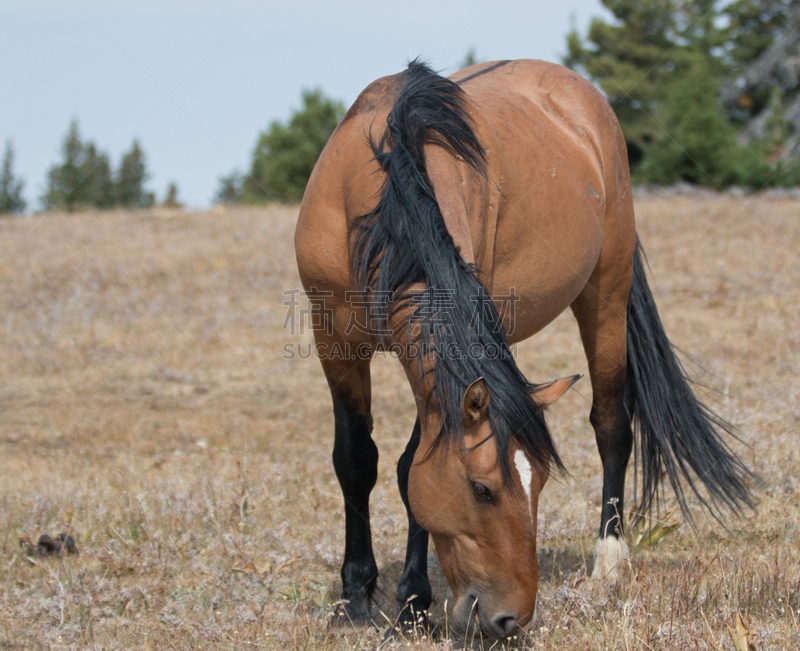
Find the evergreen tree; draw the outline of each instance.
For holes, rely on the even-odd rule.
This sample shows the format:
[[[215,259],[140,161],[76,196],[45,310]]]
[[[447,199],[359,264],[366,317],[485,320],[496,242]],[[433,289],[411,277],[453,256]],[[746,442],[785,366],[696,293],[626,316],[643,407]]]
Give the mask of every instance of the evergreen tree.
[[[477,58],[476,51],[475,47],[470,47],[467,52],[464,58],[459,64],[459,68],[465,68],[476,64],[481,62],[481,60]]]
[[[293,113],[288,124],[284,125],[277,121],[273,122],[266,133],[262,133],[254,152],[250,175],[245,181],[243,191],[245,200],[249,202],[264,202],[272,200],[287,201],[299,201],[318,157],[345,112],[342,103],[326,98],[320,90],[307,90],[303,92],[303,108]]]
[[[219,186],[212,201],[216,204],[229,205],[233,205],[241,203],[243,199],[243,180],[242,175],[238,172],[234,172],[228,176],[219,178]]]
[[[113,207],[115,200],[115,191],[111,168],[107,154],[98,150],[93,142],[88,142],[84,148],[84,156],[81,165],[81,170],[86,186],[85,193],[87,205],[101,210]]]
[[[115,196],[117,205],[130,209],[150,207],[154,202],[153,194],[147,192],[144,185],[149,177],[146,168],[145,156],[139,144],[138,140],[134,140],[131,150],[123,155],[120,165],[115,186]]]
[[[797,158],[800,154],[800,78],[797,71],[800,58],[800,3],[796,0],[737,0],[726,7],[725,12],[727,18],[725,59],[729,61],[731,72],[722,93],[722,98],[729,115],[742,127],[741,140],[749,142],[772,139],[775,122],[782,121],[783,139],[780,144],[784,159]]]
[[[573,30],[568,37],[568,53],[564,63],[585,74],[603,90],[617,114],[626,139],[632,170],[646,149],[655,155],[666,154],[664,142],[653,148],[665,123],[668,97],[674,84],[680,84],[699,65],[712,77],[722,102],[716,109],[739,130],[739,138],[753,145],[744,155],[761,176],[765,161],[757,162],[756,150],[763,153],[762,141],[769,140],[773,111],[779,108],[773,97],[774,88],[779,87],[785,106],[791,102],[795,110],[785,112],[793,117],[792,129],[785,129],[785,142],[780,145],[786,159],[800,151],[800,85],[796,62],[800,56],[800,2],[796,0],[734,0],[730,2],[715,0],[601,0],[614,16],[614,23],[594,18],[584,40]],[[671,109],[673,125],[676,108]],[[650,165],[648,176],[656,171]],[[678,176],[687,174],[683,168]]]
[[[724,36],[725,56],[729,62],[734,74],[743,73],[748,65],[762,55],[785,30],[793,31],[792,17],[797,14],[798,6],[797,0],[735,0],[724,7],[722,13],[726,19],[726,27],[720,28]]]
[[[85,180],[83,163],[84,157],[84,147],[81,141],[77,121],[73,119],[62,144],[62,150],[63,162],[50,168],[47,175],[47,190],[41,198],[44,205],[47,209],[63,208],[68,211],[73,211],[87,204],[87,189],[83,182]]]
[[[684,62],[689,66],[693,66],[693,60],[698,53],[703,57],[710,73],[718,75],[727,72],[729,62],[722,56],[728,40],[727,34],[721,25],[728,19],[724,17],[724,3],[719,0],[683,0],[676,3],[676,12],[677,33],[671,35],[671,39],[678,47],[681,56],[685,57]]]
[[[0,173],[0,215],[21,213],[25,208],[26,203],[22,196],[23,181],[15,177],[13,168],[14,158],[13,148],[10,140],[7,141]]]
[[[177,197],[178,191],[176,183],[171,182],[168,187],[167,194],[162,206],[167,208],[178,209],[184,206],[179,202]]]
[[[673,183],[679,180],[695,184],[720,187],[740,181],[739,163],[742,153],[736,143],[736,132],[727,121],[718,96],[719,81],[710,69],[707,60],[701,52],[697,52],[692,67],[671,86],[660,121],[663,130],[654,143],[646,147],[644,159],[636,174],[637,179],[663,184]]]
[[[602,0],[603,5],[616,17],[616,24],[597,18],[592,20],[585,41],[573,30],[567,37],[568,53],[564,61],[565,65],[578,70],[599,85],[613,107],[623,129],[632,163],[638,161],[642,149],[658,136],[659,128],[651,116],[665,99],[676,69],[682,63],[672,37],[678,30],[677,0]]]

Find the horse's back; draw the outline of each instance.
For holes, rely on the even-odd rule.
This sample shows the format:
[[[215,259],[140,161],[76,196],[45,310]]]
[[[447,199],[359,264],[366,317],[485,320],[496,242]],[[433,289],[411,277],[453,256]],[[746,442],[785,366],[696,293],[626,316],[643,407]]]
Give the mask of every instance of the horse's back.
[[[560,65],[537,60],[517,60],[484,64],[459,71],[450,77],[468,94],[475,109],[479,130],[481,122],[486,122],[501,144],[528,149],[527,155],[539,153],[542,159],[553,153],[552,148],[568,146],[568,150],[557,153],[568,154],[572,166],[579,165],[584,169],[574,171],[588,172],[590,168],[602,175],[606,157],[625,142],[620,137],[617,120],[608,102],[592,84],[573,71]]]

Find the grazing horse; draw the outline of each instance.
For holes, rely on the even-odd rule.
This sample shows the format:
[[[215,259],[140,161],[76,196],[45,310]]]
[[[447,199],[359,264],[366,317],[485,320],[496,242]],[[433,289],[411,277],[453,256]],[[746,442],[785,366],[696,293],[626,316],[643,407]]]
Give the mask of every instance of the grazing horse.
[[[333,463],[344,497],[346,539],[343,566],[343,619],[370,620],[370,600],[378,574],[371,543],[369,496],[377,477],[378,451],[372,437],[370,358],[380,348],[397,352],[416,400],[417,422],[398,464],[398,483],[409,521],[406,563],[397,592],[400,625],[411,625],[432,603],[426,556],[430,534],[455,599],[453,618],[458,626],[503,639],[531,621],[536,606],[538,575],[536,544],[538,498],[551,470],[564,470],[544,418],[544,409],[568,389],[576,376],[536,386],[525,379],[508,346],[532,336],[569,307],[578,321],[594,394],[590,417],[603,466],[602,510],[593,575],[613,575],[627,555],[621,520],[626,470],[636,434],[642,473],[642,509],[650,508],[665,472],[684,508],[683,484],[687,484],[713,512],[750,506],[749,472],[718,433],[731,428],[698,402],[665,334],[648,286],[636,232],[625,141],[611,107],[592,85],[567,68],[539,61],[520,60],[478,64],[444,79],[416,60],[404,72],[372,83],[348,111],[319,158],[305,192],[295,238],[300,275],[313,309],[317,350],[332,396],[335,425]]]

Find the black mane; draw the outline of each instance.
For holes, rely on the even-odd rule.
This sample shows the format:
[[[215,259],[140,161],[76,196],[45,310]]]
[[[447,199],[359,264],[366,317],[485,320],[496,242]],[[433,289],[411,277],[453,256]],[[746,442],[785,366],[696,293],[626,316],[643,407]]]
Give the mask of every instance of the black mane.
[[[379,164],[387,174],[380,201],[372,211],[356,220],[353,230],[353,262],[356,280],[371,303],[370,313],[374,323],[384,323],[401,309],[413,308],[408,331],[418,330],[417,342],[430,342],[436,354],[431,383],[431,399],[439,405],[443,424],[435,445],[446,442],[463,443],[462,396],[470,383],[482,376],[491,396],[488,414],[505,480],[511,479],[508,446],[514,436],[540,467],[564,470],[541,410],[530,396],[536,387],[525,379],[512,356],[498,311],[478,276],[479,271],[464,260],[446,228],[425,164],[424,143],[437,142],[481,173],[485,173],[485,157],[465,107],[466,96],[459,86],[433,72],[428,66],[416,60],[409,64],[402,88],[387,119],[387,128],[376,143],[370,135],[369,143]],[[408,291],[414,283],[424,283],[428,290],[414,296]],[[468,353],[471,349],[499,354],[493,359]],[[387,305],[383,298],[391,294],[395,299]],[[462,354],[441,354],[458,349]]]

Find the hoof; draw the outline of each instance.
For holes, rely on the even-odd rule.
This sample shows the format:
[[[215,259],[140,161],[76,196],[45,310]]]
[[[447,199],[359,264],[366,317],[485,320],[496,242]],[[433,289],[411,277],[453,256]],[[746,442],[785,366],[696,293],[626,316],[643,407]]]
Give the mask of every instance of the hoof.
[[[602,579],[614,581],[618,579],[625,561],[630,557],[628,546],[624,540],[615,536],[608,536],[605,538],[598,538],[594,548],[594,567],[592,573],[592,579]]]
[[[333,610],[329,615],[328,628],[356,627],[373,625],[375,624],[371,616],[368,602],[366,603],[359,603],[342,601],[336,604]]]

